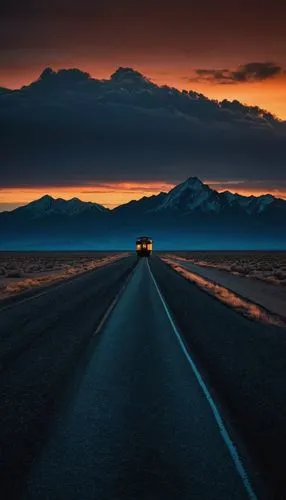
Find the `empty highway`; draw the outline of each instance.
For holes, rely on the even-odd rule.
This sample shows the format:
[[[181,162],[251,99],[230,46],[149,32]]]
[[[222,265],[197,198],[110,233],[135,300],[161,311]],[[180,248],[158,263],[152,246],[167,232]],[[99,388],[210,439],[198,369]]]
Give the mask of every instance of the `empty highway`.
[[[286,373],[282,360],[285,350],[285,331],[276,327],[258,324],[246,319],[189,283],[155,257],[136,261],[135,256],[127,258],[55,287],[42,294],[0,309],[0,386],[1,390],[0,467],[2,491],[8,492],[7,498],[39,499],[127,499],[151,500],[160,499],[273,499],[285,488],[279,454],[286,442],[285,431],[284,389],[276,385]]]

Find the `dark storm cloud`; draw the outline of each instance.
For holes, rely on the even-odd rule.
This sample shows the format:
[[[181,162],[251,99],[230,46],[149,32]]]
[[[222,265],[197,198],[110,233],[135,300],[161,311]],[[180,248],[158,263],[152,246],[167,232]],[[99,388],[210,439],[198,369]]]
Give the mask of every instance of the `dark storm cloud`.
[[[270,79],[282,73],[282,67],[271,62],[251,62],[241,66],[237,70],[223,69],[197,69],[196,71],[197,77],[189,80],[192,81],[208,82],[218,84],[231,84],[255,82]]]
[[[190,91],[180,91],[166,86],[160,87],[130,68],[120,68],[109,80],[96,80],[77,69],[54,71],[47,68],[38,80],[18,91],[0,93],[0,186],[81,185],[88,183],[127,180],[155,180],[176,181],[193,174],[206,178],[279,180],[285,178],[286,150],[286,123],[276,120],[271,114],[256,107],[246,106],[237,101],[212,101],[200,94]]]
[[[232,77],[235,81],[240,82],[259,81],[274,77],[282,72],[282,68],[279,66],[271,62],[253,62],[244,65],[240,67],[237,71],[232,72]]]

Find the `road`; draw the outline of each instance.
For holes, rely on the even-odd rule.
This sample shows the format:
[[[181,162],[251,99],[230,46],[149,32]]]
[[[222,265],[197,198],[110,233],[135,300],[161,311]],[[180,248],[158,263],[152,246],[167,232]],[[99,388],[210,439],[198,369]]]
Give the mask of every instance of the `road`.
[[[9,491],[7,498],[16,498],[22,486],[31,463],[43,444],[48,430],[56,418],[59,404],[66,390],[67,385],[95,331],[106,311],[122,287],[124,282],[136,263],[136,257],[129,257],[108,266],[101,268],[49,289],[32,297],[0,307],[0,414],[1,418],[0,433],[0,477],[1,491]]]
[[[257,462],[260,451],[255,440],[251,440],[247,423],[256,427],[265,445],[262,451],[269,451],[268,437],[261,434],[264,422],[261,410],[261,392],[255,377],[255,362],[249,367],[252,389],[247,386],[249,379],[239,371],[249,359],[240,353],[244,341],[257,335],[263,344],[265,337],[279,340],[279,349],[284,348],[279,328],[262,326],[245,319],[183,279],[156,258],[140,260],[134,269],[135,259],[130,257],[58,287],[43,295],[0,311],[1,331],[1,362],[0,385],[3,396],[0,403],[2,419],[0,430],[1,454],[1,486],[16,498],[31,499],[131,499],[234,499],[277,498],[267,494],[263,479],[265,462]],[[275,417],[284,395],[281,387],[278,402],[276,391],[269,405]],[[98,325],[125,282],[125,287],[100,330]],[[279,483],[278,471],[265,479],[281,493],[283,485]],[[281,411],[274,424],[283,446]],[[283,367],[275,359],[273,386]],[[245,400],[248,404],[251,395],[253,402],[249,415],[245,415]],[[235,345],[225,341],[225,336],[235,339]],[[252,361],[260,357],[252,352]],[[269,460],[278,462],[273,453]],[[268,354],[274,348],[268,343]],[[225,379],[225,366],[230,370]],[[265,391],[274,389],[266,384]],[[269,415],[266,405],[262,409]],[[237,368],[234,360],[239,357]]]

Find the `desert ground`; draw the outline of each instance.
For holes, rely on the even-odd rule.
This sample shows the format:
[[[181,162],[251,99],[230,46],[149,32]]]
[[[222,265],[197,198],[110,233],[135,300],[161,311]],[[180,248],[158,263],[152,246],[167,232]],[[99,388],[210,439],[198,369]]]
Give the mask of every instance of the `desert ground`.
[[[285,328],[286,322],[285,308],[286,298],[286,253],[280,252],[206,252],[173,252],[160,255],[164,262],[169,265],[176,271],[205,291],[226,304],[253,319],[279,325]]]
[[[0,252],[0,299],[37,287],[48,285],[61,280],[67,279],[79,274],[106,265],[121,258],[127,254],[116,252],[23,252]]]
[[[178,252],[172,252],[171,255],[177,255],[196,265],[204,267],[211,267],[230,272],[234,275],[260,280],[270,284],[282,285],[286,286],[286,252],[263,252],[259,251],[247,252],[241,251],[237,252],[231,251],[220,252],[216,251],[187,251],[180,251]]]

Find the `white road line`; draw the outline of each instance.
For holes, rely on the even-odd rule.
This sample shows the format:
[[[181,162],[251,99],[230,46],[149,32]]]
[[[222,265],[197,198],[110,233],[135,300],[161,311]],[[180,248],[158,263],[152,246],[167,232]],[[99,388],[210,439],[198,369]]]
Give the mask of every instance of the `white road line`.
[[[242,480],[243,485],[248,495],[249,499],[254,500],[259,500],[251,485],[248,475],[240,458],[236,447],[231,438],[226,428],[217,406],[208,389],[196,365],[187,349],[184,341],[175,324],[168,307],[151,270],[148,259],[147,264],[149,272],[164,308],[180,346],[187,360],[190,365],[201,388],[209,404],[220,432],[238,473]]]

